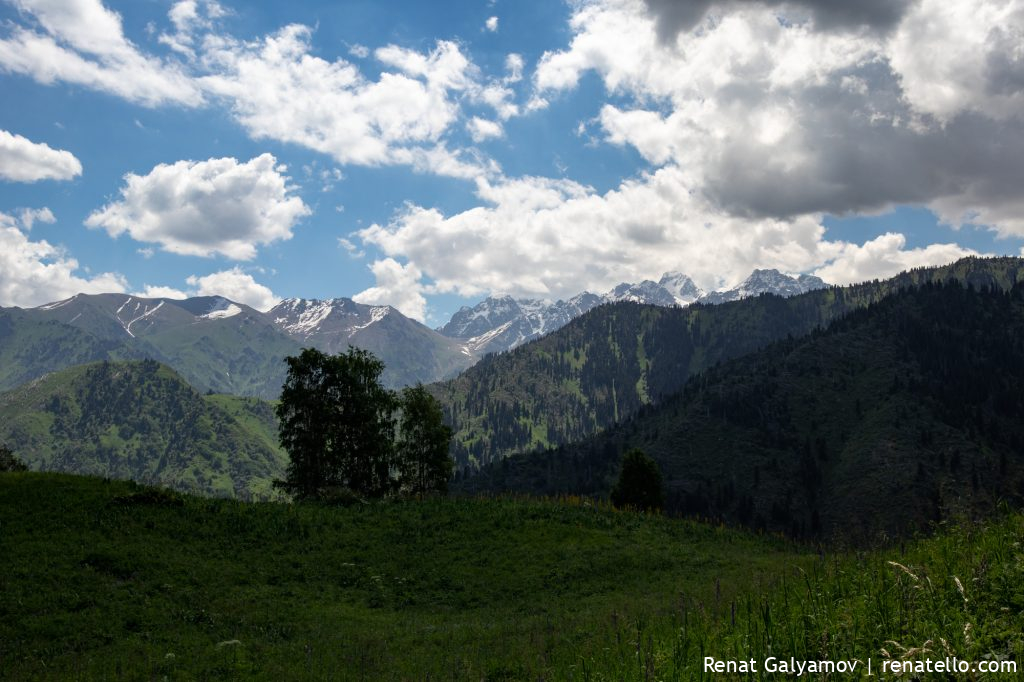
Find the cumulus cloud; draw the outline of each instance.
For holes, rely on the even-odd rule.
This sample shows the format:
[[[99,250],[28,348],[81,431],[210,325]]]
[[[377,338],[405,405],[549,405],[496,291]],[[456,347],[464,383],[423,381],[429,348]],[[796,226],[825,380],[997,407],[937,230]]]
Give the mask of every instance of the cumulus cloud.
[[[908,267],[952,261],[971,252],[954,245],[935,245],[922,249],[906,249],[902,235],[888,235],[863,245],[829,241],[818,214],[789,219],[739,217],[724,213],[692,191],[686,169],[671,165],[623,182],[619,187],[603,194],[568,180],[522,178],[496,184],[480,181],[477,194],[485,204],[448,217],[436,209],[410,206],[387,225],[374,224],[358,233],[359,238],[383,251],[393,262],[380,268],[377,300],[397,299],[402,290],[475,296],[496,292],[528,297],[565,298],[585,289],[602,292],[623,281],[656,279],[667,270],[684,270],[704,289],[714,289],[740,280],[756,268],[776,268],[789,272],[816,271],[828,280],[845,282],[893,273]]]
[[[220,296],[249,306],[263,312],[268,310],[282,300],[267,287],[257,282],[252,276],[235,267],[229,270],[221,271],[202,276],[190,276],[187,280],[187,284],[194,288],[194,295],[205,296]]]
[[[1006,235],[1024,235],[1018,177],[1024,176],[1024,58],[1021,53],[1024,0],[920,0],[914,3],[755,2],[751,1],[677,3],[604,0],[578,4],[571,19],[573,38],[567,49],[544,54],[534,74],[536,107],[560,92],[574,88],[585,71],[596,71],[617,100],[603,107],[598,118],[608,143],[635,147],[653,166],[683,164],[692,174],[691,188],[719,209],[739,217],[789,219],[817,213],[875,212],[903,202],[927,205],[952,224],[984,224]],[[667,20],[679,34],[669,45],[658,38],[659,27]],[[804,10],[806,21],[780,21],[783,10],[794,16]]]
[[[168,12],[168,16],[175,29],[174,33],[163,33],[158,37],[158,41],[189,58],[195,58],[194,46],[197,32],[206,29],[212,28],[214,21],[226,15],[227,11],[216,0],[177,0]]]
[[[142,291],[134,293],[137,296],[147,298],[165,298],[177,300],[185,299],[189,297],[189,293],[172,287],[163,286],[145,285]]]
[[[906,239],[902,234],[888,233],[860,245],[845,243],[839,245],[839,254],[828,264],[814,273],[827,282],[835,284],[847,284],[891,277],[903,271],[913,268],[946,264],[967,256],[979,255],[976,251],[953,244],[933,244],[923,248],[905,249]]]
[[[426,300],[423,295],[424,287],[421,281],[421,271],[412,264],[403,265],[391,258],[374,261],[370,268],[376,278],[376,286],[365,290],[353,296],[353,300],[359,303],[375,305],[389,305],[397,309],[406,316],[425,323],[426,313]]]
[[[7,36],[0,38],[0,69],[30,77],[43,84],[63,82],[94,88],[146,106],[156,106],[171,103],[186,106],[197,106],[203,102],[203,96],[196,83],[177,64],[146,55],[125,37],[120,15],[104,7],[99,0],[13,0],[23,15],[32,19],[38,28],[11,24]]]
[[[698,26],[711,11],[725,12],[734,7],[744,4],[757,4],[771,8],[781,8],[785,4],[794,15],[791,19],[811,18],[816,26],[821,29],[856,28],[866,27],[878,30],[889,29],[898,22],[911,4],[911,0],[804,0],[643,0],[654,18],[659,36],[663,42],[674,42],[680,32],[687,32]]]
[[[452,146],[447,134],[462,127],[463,107],[490,108],[503,120],[520,113],[509,85],[521,78],[521,63],[505,76],[485,78],[458,43],[441,39],[431,50],[420,51],[389,44],[371,53],[382,68],[376,79],[368,78],[357,66],[344,59],[329,61],[316,56],[312,44],[313,28],[292,24],[261,38],[244,42],[216,30],[217,20],[229,13],[217,0],[177,0],[167,12],[172,29],[155,37],[173,53],[165,58],[144,53],[125,36],[120,15],[104,7],[100,0],[12,0],[22,12],[22,23],[10,22],[0,40],[0,71],[23,74],[47,84],[63,82],[94,88],[149,107],[171,104],[199,106],[214,100],[226,104],[251,137],[296,144],[332,156],[338,163],[373,166],[406,165],[417,171],[466,178],[501,172],[497,164],[474,150]],[[372,56],[366,45],[351,45],[350,54],[361,59]]]
[[[490,16],[485,22],[485,29],[490,32],[497,32],[499,27],[499,18],[496,16]]]
[[[488,139],[502,137],[504,133],[502,126],[496,122],[478,117],[472,117],[467,124],[467,128],[474,142],[478,143]]]
[[[203,87],[229,101],[236,118],[254,138],[294,143],[330,155],[340,163],[363,165],[409,165],[417,170],[468,178],[493,171],[493,164],[448,148],[443,137],[460,117],[460,96],[484,101],[486,85],[479,82],[478,71],[455,42],[441,41],[428,54],[392,45],[375,50],[374,56],[386,69],[376,81],[366,79],[355,65],[342,59],[328,61],[311,54],[311,29],[293,24],[261,40],[246,43],[223,39],[208,44],[203,61],[211,73],[202,79]],[[491,96],[500,107],[503,98]]]
[[[274,155],[265,153],[242,164],[232,158],[210,159],[206,161],[179,161],[173,164],[160,164],[145,176],[126,174],[119,199],[92,213],[85,222],[89,227],[106,229],[111,236],[126,234],[137,241],[158,244],[167,252],[208,257],[219,254],[238,260],[249,260],[256,256],[258,245],[291,238],[294,225],[311,211],[288,183],[285,167],[278,165]]]
[[[79,263],[62,249],[43,240],[31,241],[18,227],[18,220],[13,216],[0,212],[0,305],[9,306],[31,307],[72,296],[78,293],[122,292],[126,290],[126,281],[120,274],[106,273],[95,275],[80,274]]]
[[[20,223],[26,231],[30,231],[36,222],[51,224],[56,223],[56,218],[52,212],[48,207],[43,207],[38,209],[26,208],[21,210],[18,217]]]
[[[44,143],[35,143],[22,136],[0,129],[0,178],[18,182],[34,182],[45,179],[66,180],[71,179],[81,174],[82,166],[78,159],[70,152],[63,150],[56,150]]]
[[[906,17],[888,46],[893,70],[899,75],[906,99],[916,112],[932,116],[946,124],[964,111],[972,111],[997,119],[1015,119],[1018,127],[1024,111],[1024,2],[1012,0],[977,2],[966,0],[921,0]]]
[[[525,66],[524,58],[519,53],[511,53],[506,56],[505,65],[507,74],[503,80],[507,83],[515,83],[521,81],[523,76],[523,70]]]
[[[706,288],[716,287],[725,278],[748,273],[753,267],[767,265],[793,271],[804,270],[825,260],[819,247],[823,228],[813,219],[753,222],[718,214],[689,190],[683,169],[668,166],[644,177],[625,181],[619,188],[603,194],[568,180],[530,177],[493,184],[481,180],[477,193],[486,204],[448,217],[435,209],[410,206],[387,225],[374,224],[357,235],[393,258],[405,258],[411,273],[420,272],[433,281],[430,290],[472,296],[490,292],[554,298],[574,295],[581,289],[604,290],[622,281],[657,276],[666,270],[683,269]]]

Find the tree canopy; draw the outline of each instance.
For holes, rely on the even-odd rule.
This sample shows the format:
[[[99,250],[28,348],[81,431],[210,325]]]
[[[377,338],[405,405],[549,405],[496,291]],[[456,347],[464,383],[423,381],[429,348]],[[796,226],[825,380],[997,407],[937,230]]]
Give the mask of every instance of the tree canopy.
[[[377,499],[400,492],[414,494],[446,491],[452,465],[448,453],[451,430],[443,423],[440,404],[420,386],[404,389],[400,395],[382,387],[380,380],[385,365],[368,351],[352,348],[343,354],[329,355],[315,349],[304,349],[300,355],[286,358],[288,372],[277,409],[280,441],[291,460],[284,479],[279,486],[301,499],[316,499],[342,491]]]

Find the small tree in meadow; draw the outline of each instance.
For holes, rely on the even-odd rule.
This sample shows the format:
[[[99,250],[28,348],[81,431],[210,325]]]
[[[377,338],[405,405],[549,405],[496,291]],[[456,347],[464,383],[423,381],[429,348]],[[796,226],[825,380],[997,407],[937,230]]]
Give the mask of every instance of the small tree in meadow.
[[[639,449],[634,449],[627,452],[623,457],[619,478],[611,493],[611,501],[616,507],[652,511],[660,510],[664,505],[663,478],[656,462]]]

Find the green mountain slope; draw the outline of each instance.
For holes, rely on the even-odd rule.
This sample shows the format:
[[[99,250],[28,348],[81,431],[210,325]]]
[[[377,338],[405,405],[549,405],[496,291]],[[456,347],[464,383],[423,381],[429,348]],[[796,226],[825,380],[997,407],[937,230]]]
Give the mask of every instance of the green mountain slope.
[[[284,357],[299,353],[300,345],[281,330],[263,313],[220,297],[197,297],[183,300],[142,298],[121,294],[81,295],[29,310],[18,311],[24,320],[61,322],[117,347],[114,357],[131,358],[150,358],[171,366],[190,383],[201,390],[253,396],[270,399],[278,395],[285,376]],[[43,374],[36,368],[33,376]]]
[[[696,305],[682,310],[624,303],[598,307],[550,335],[507,353],[488,357],[453,380],[430,386],[432,391],[444,404],[447,417],[456,431],[453,453],[459,465],[486,463],[516,452],[573,442],[597,432],[680,390],[689,377],[720,362],[745,355],[787,336],[798,337],[903,288],[922,282],[956,279],[977,286],[986,285],[1006,289],[1024,278],[1024,260],[1017,258],[979,259],[971,257],[945,267],[915,270],[885,281],[816,291],[786,299],[767,295],[719,305]]]
[[[20,309],[0,309],[0,390],[8,389],[52,371],[73,365],[105,359],[115,359],[121,356],[126,350],[121,344],[95,336],[82,330],[54,320],[41,320]]]
[[[215,495],[260,496],[268,494],[272,480],[282,475],[286,459],[272,435],[276,428],[270,405],[254,399],[200,395],[172,370],[151,360],[90,364],[56,372],[0,395],[0,441],[7,443],[31,468],[107,476],[161,484],[183,490]]]
[[[860,540],[883,534],[902,534],[959,513],[990,510],[1001,500],[1017,502],[1024,498],[1024,350],[1024,283],[1006,291],[975,290],[942,283],[902,291],[804,338],[781,342],[761,351],[721,365],[693,378],[680,394],[581,444],[505,460],[458,484],[464,490],[606,493],[613,483],[622,451],[640,446],[658,461],[666,478],[670,510],[801,535],[846,536]]]

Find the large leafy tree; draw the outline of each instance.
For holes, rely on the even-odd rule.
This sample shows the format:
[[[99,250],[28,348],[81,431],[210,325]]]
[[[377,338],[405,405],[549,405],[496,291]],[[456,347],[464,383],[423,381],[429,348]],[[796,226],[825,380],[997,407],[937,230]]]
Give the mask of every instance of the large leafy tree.
[[[357,494],[381,498],[394,488],[392,480],[395,396],[379,383],[384,364],[367,351],[351,348],[348,352],[331,356],[314,349],[304,349],[300,355],[287,358],[288,372],[277,409],[280,442],[291,458],[282,487],[300,498],[315,498],[334,488],[346,488]]]
[[[619,478],[611,493],[611,501],[616,507],[631,508],[648,511],[659,510],[664,506],[664,495],[662,475],[656,462],[639,449],[634,449],[627,452],[623,457]]]
[[[400,400],[399,436],[397,446],[399,478],[402,491],[409,494],[426,494],[436,492],[445,493],[454,463],[448,451],[453,431],[443,422],[443,413],[440,403],[420,385],[403,389]]]

